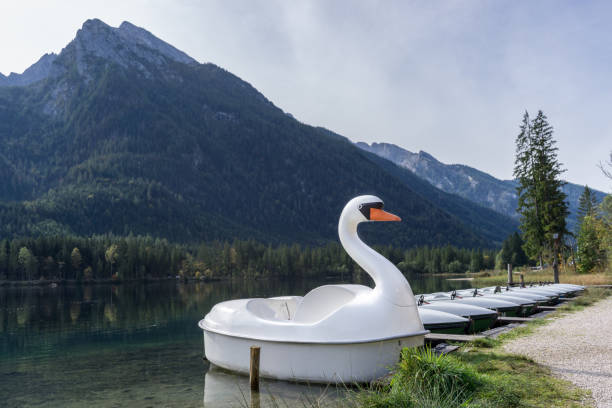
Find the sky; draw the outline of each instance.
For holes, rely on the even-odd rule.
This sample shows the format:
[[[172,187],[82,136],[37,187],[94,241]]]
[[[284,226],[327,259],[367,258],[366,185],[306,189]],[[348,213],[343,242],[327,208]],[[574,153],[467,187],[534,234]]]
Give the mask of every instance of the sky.
[[[425,150],[443,162],[466,164],[503,179],[511,179],[514,160],[514,143],[523,114],[527,110],[533,118],[541,108],[554,128],[565,180],[611,192],[612,182],[604,177],[596,165],[609,159],[612,148],[612,27],[609,23],[612,3],[605,1],[478,1],[264,0],[126,0],[0,1],[0,73],[22,72],[47,52],[59,52],[74,36],[85,20],[96,17],[115,27],[125,20],[142,27],[201,62],[213,62],[249,82],[276,105],[305,123],[328,128],[355,141],[393,143],[411,151]]]

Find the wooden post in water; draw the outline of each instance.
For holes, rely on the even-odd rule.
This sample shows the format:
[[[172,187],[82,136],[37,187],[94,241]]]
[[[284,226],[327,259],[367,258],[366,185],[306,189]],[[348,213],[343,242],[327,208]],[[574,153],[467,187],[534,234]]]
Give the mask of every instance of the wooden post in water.
[[[513,277],[512,272],[513,274],[512,268],[513,270],[511,262],[507,264],[508,282],[508,286],[512,286],[513,284]]]
[[[250,393],[250,408],[261,408],[261,402],[260,395],[259,391],[253,391],[253,389]]]
[[[524,275],[522,272],[520,275],[520,287],[523,288],[525,287],[524,279]]]
[[[250,378],[250,387],[252,391],[259,391],[259,379],[260,357],[260,347],[252,346],[250,349],[250,372],[249,370]]]

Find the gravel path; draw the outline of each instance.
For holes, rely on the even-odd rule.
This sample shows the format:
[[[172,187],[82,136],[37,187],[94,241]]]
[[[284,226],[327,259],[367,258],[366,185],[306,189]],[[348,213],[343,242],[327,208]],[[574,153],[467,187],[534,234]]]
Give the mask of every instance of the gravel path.
[[[547,325],[537,328],[533,334],[511,341],[504,346],[505,350],[512,353],[526,355],[541,364],[550,367],[555,374],[572,382],[578,386],[592,391],[593,397],[598,407],[612,408],[612,300],[610,298],[599,302],[593,306],[557,319]]]

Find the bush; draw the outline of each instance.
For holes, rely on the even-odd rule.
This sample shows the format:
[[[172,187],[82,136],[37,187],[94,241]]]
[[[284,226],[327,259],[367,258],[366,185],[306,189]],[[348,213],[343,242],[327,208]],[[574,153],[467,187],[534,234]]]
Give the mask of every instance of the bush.
[[[460,261],[456,260],[449,263],[448,268],[448,272],[451,273],[461,273],[465,272],[465,268]]]
[[[384,386],[360,392],[356,395],[356,405],[366,407],[385,407],[418,408],[429,407],[434,408],[457,407],[469,401],[476,388],[481,383],[478,375],[469,367],[452,356],[444,355],[437,356],[430,348],[407,348],[402,351],[401,360],[389,386]]]
[[[402,356],[397,373],[392,382],[392,386],[396,384],[405,384],[414,390],[433,390],[437,392],[441,395],[446,394],[455,394],[459,392],[472,393],[479,383],[478,375],[466,365],[457,360],[451,356],[443,355],[438,355],[428,347],[424,348],[407,348],[402,351]]]

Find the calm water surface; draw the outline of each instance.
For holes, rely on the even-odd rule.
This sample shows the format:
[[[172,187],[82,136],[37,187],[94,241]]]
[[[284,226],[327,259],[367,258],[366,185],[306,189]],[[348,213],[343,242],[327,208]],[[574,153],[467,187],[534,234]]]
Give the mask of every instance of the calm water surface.
[[[248,378],[212,368],[203,359],[203,338],[197,323],[217,302],[234,298],[303,295],[312,288],[339,280],[280,281],[263,280],[253,281],[178,284],[173,281],[143,284],[0,288],[0,405],[11,407],[34,406],[78,407],[85,406],[136,407],[178,406],[211,407],[246,406],[249,399]],[[279,406],[304,406],[304,402],[320,399],[330,401],[341,397],[342,391],[330,388],[295,384],[279,381],[263,381],[261,388],[261,405],[268,406],[273,398]],[[449,282],[441,278],[412,278],[410,282],[415,293],[469,287],[469,282]]]

